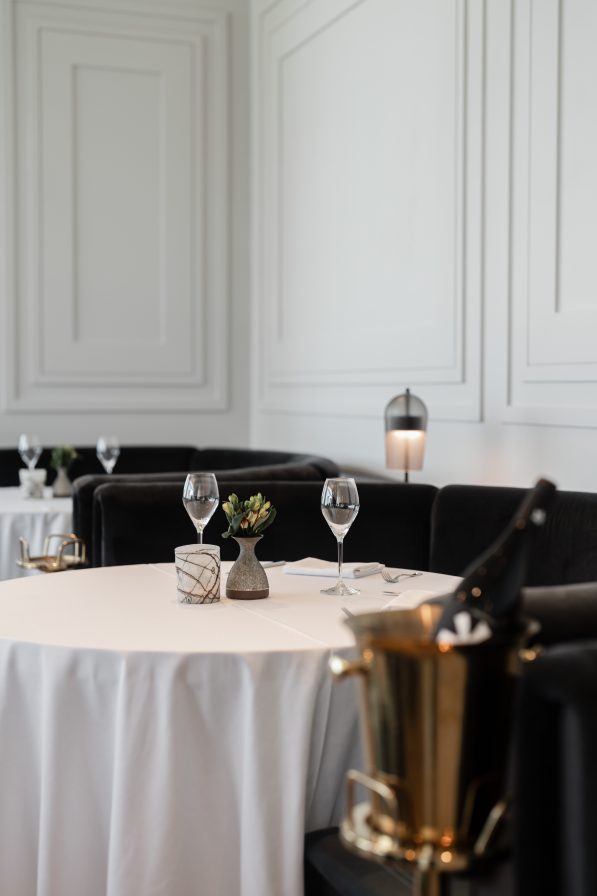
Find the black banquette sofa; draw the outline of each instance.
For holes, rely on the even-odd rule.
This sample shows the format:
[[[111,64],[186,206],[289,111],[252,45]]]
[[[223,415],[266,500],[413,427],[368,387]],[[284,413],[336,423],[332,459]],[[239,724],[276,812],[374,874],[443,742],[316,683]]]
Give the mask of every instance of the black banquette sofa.
[[[178,525],[174,524],[172,534],[180,532],[184,539],[174,544],[184,544],[195,539],[195,531],[182,505],[182,490],[188,471],[213,471],[218,478],[221,494],[230,493],[223,485],[229,481],[242,481],[242,490],[253,494],[257,489],[249,487],[248,482],[264,480],[289,483],[316,482],[320,491],[323,479],[339,475],[339,469],[333,461],[322,456],[255,449],[205,448],[194,449],[188,458],[191,466],[161,469],[154,464],[153,468],[131,472],[119,464],[117,473],[84,475],[75,479],[73,485],[73,530],[86,544],[90,563],[94,566],[147,561],[147,557],[167,556],[159,540],[164,538],[168,544],[170,519],[178,517]],[[137,509],[129,500],[134,495],[141,499],[144,514],[150,514],[142,532],[136,527],[128,546],[115,539],[127,552],[130,548],[133,552],[126,560],[122,555],[107,562],[102,542],[109,536],[100,512],[101,504],[94,498],[107,486],[123,500],[117,512],[122,524],[126,516]],[[169,510],[159,501],[164,489],[170,494],[172,503]],[[161,516],[162,511],[167,515],[168,523]],[[136,536],[139,540],[137,546],[132,545]],[[133,465],[134,459],[129,458],[129,466]]]
[[[309,454],[263,449],[217,447],[198,447],[186,445],[122,445],[113,480],[118,482],[124,476],[173,474],[179,478],[192,470],[226,471],[231,474],[239,474],[239,478],[257,476],[264,478],[298,480],[324,479],[329,476],[338,475],[338,467],[333,461],[325,457]],[[74,446],[78,456],[67,471],[71,482],[83,476],[100,476],[106,473],[97,457],[95,446]],[[24,466],[15,448],[0,448],[0,487],[19,486],[19,469]],[[52,484],[56,474],[51,465],[52,446],[43,450],[36,467],[47,470],[47,483]]]
[[[126,445],[121,447],[121,452],[117,465],[118,473],[131,474],[138,474],[160,472],[171,472],[194,469],[198,449],[194,446],[182,445]],[[105,472],[97,457],[95,446],[75,446],[78,456],[69,468],[68,473],[71,481],[83,475],[98,475]],[[19,469],[24,466],[16,449],[10,448],[0,448],[0,487],[19,486]],[[40,469],[47,469],[46,482],[51,485],[56,475],[51,463],[52,447],[44,448],[36,465]]]
[[[513,515],[526,490],[518,488],[451,485],[438,490],[431,485],[397,483],[392,481],[359,481],[360,511],[345,541],[345,560],[378,561],[390,566],[413,568],[458,575],[497,537]],[[168,482],[157,476],[154,481],[104,477],[75,483],[75,505],[82,492],[90,503],[93,519],[93,561],[95,565],[172,561],[174,546],[194,541],[196,533],[181,503],[181,477]],[[275,480],[252,469],[248,478],[233,470],[217,471],[222,501],[232,492],[246,497],[261,490],[279,511],[258,552],[263,558],[293,561],[309,555],[332,560],[336,557],[335,541],[320,512],[321,481],[295,481]],[[544,526],[538,532],[530,553],[527,586],[563,585],[597,580],[597,494],[559,491]],[[227,525],[222,511],[218,510],[206,528],[204,540],[220,545],[223,559],[233,559],[238,551],[235,545],[220,538]]]

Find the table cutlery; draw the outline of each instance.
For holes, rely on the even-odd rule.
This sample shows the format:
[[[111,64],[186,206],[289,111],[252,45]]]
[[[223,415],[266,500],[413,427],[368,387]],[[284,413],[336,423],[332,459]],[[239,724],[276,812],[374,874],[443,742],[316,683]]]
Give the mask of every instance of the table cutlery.
[[[405,578],[417,577],[423,574],[422,572],[402,573],[392,576],[385,568],[381,572],[382,578],[387,582],[392,584],[398,582],[400,579]]]
[[[382,591],[382,594],[387,595],[395,596],[399,596],[403,593],[401,592],[387,591]]]
[[[353,617],[354,615],[348,608],[344,607],[341,607],[342,610],[348,618]]]
[[[261,566],[264,568],[269,568],[280,567],[285,565],[286,561],[261,561]]]

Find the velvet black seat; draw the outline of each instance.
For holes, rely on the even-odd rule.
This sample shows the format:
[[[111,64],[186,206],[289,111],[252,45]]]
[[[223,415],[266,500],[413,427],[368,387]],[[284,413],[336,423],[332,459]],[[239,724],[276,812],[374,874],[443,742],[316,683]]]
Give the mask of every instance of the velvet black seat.
[[[93,552],[101,565],[149,562],[172,562],[174,546],[195,541],[196,533],[182,505],[180,484],[176,483],[113,483],[102,484],[94,495],[94,532],[98,533]],[[377,561],[401,567],[424,568],[428,558],[430,510],[436,491],[433,486],[380,482],[359,483],[361,509],[346,539],[344,554],[346,561]],[[274,525],[269,528],[258,550],[263,559],[282,559],[290,561],[312,556],[333,560],[337,557],[336,542],[320,511],[321,482],[230,481],[227,474],[218,474],[222,500],[233,491],[244,498],[261,490],[279,511]],[[223,559],[234,559],[238,553],[237,545],[220,537],[226,526],[224,514],[219,509],[205,531],[205,541],[220,545]],[[393,510],[391,521],[386,517],[388,506]]]
[[[300,479],[324,479],[338,474],[338,467],[328,458],[309,454],[267,450],[268,449],[207,448],[185,445],[125,445],[121,449],[116,468],[119,475],[176,472],[195,470],[211,470],[234,469],[258,466],[277,469],[282,464],[286,464],[287,478]],[[104,470],[96,455],[95,446],[76,446],[78,456],[69,469],[70,480],[86,475],[102,475]],[[18,470],[24,466],[16,448],[0,448],[0,487],[12,487],[20,485]],[[56,474],[50,465],[52,446],[43,450],[36,467],[48,470],[47,481],[50,485]]]
[[[159,482],[178,484],[180,498],[187,473],[192,470],[207,470],[217,472],[221,478],[249,481],[258,479],[320,482],[326,478],[338,475],[339,469],[332,460],[321,456],[255,449],[207,448],[192,450],[189,459],[190,466],[179,467],[174,470],[139,471],[121,470],[119,457],[118,473],[78,477],[73,483],[73,530],[87,545],[89,559],[92,565],[97,565],[94,559],[95,541],[93,534],[93,498],[96,488],[104,484],[155,484]]]
[[[525,493],[524,489],[497,487],[452,485],[441,489],[433,506],[430,561],[429,570],[448,574],[461,575],[466,567],[490,544],[494,541],[512,517]],[[538,532],[531,551],[526,585],[559,585],[597,580],[597,494],[560,491],[556,495],[545,524]]]
[[[594,762],[597,751],[597,640],[554,646],[544,651],[527,670],[521,693],[520,722],[517,731],[517,751],[519,758],[517,787],[520,805],[515,843],[516,896],[539,893],[549,896],[593,896],[597,891],[597,852],[595,848],[597,825],[597,770]]]
[[[326,457],[312,454],[263,449],[206,447],[197,449],[192,460],[191,470],[226,471],[231,474],[235,472],[259,475],[264,480],[285,479],[295,481],[301,480],[312,481],[338,476],[339,468],[335,462]]]

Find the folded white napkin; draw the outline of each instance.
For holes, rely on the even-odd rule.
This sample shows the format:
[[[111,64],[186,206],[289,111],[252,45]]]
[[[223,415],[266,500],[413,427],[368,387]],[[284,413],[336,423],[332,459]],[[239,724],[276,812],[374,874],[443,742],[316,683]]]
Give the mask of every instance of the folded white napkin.
[[[337,577],[338,573],[338,564],[309,557],[293,563],[287,563],[284,568],[285,574],[321,576],[332,577]],[[343,563],[342,568],[342,572],[343,578],[359,578],[380,572],[383,567],[382,563]]]
[[[416,607],[427,600],[438,595],[439,592],[420,590],[409,590],[400,593],[382,607],[383,610],[390,609],[411,609]]]

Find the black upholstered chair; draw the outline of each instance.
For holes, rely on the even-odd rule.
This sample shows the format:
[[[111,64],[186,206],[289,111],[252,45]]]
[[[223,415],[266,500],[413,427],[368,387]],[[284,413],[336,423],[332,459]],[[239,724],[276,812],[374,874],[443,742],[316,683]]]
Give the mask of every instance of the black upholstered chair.
[[[514,859],[517,896],[534,893],[551,896],[593,896],[597,891],[597,740],[597,640],[557,645],[545,650],[526,671],[521,688],[520,719],[517,734],[519,812],[517,818]]]
[[[94,497],[94,560],[99,566],[146,562],[172,562],[174,546],[195,541],[196,533],[182,505],[180,484],[176,483],[114,483],[105,483],[96,490]],[[359,484],[361,509],[345,542],[345,560],[378,561],[391,565],[425,569],[428,557],[430,509],[437,490],[433,486],[400,483],[368,482]],[[336,560],[337,554],[336,543],[320,511],[321,482],[247,481],[232,480],[217,473],[222,499],[233,491],[242,497],[261,490],[279,511],[276,521],[268,530],[259,551],[262,558],[292,561],[308,556]],[[234,559],[238,552],[236,544],[220,538],[226,527],[224,514],[218,510],[205,531],[205,540],[220,545],[223,559]]]
[[[136,472],[126,469],[121,472],[119,457],[119,473],[82,476],[75,480],[73,486],[73,530],[87,544],[88,556],[92,565],[97,565],[94,556],[97,540],[93,534],[93,497],[96,489],[103,484],[155,484],[159,482],[175,484],[179,486],[179,498],[187,473],[191,470],[207,470],[216,472],[220,478],[248,481],[259,479],[293,481],[321,481],[327,477],[336,476],[339,472],[337,465],[330,459],[315,455],[255,449],[206,448],[192,450],[189,460],[190,465],[172,470],[141,470]]]
[[[451,485],[441,489],[433,506],[430,561],[429,568],[436,572],[458,575],[494,541],[510,520],[525,493],[524,489],[499,487]],[[527,581],[527,585],[559,585],[597,580],[597,494],[560,491],[556,495],[545,524],[537,533],[530,554]]]
[[[235,448],[208,447],[196,449],[190,470],[226,471],[232,476],[234,472],[257,476],[266,481],[279,480],[306,481],[321,480],[339,475],[339,469],[336,463],[329,458],[313,454],[254,448]]]
[[[261,467],[272,468],[272,479],[281,465],[285,465],[285,479],[324,479],[329,476],[338,475],[338,468],[334,462],[324,457],[301,453],[256,449],[207,447],[203,448],[186,445],[125,445],[121,446],[121,451],[116,468],[118,475],[166,473],[196,470],[216,470]],[[69,478],[73,480],[84,475],[103,475],[104,470],[96,455],[95,446],[76,446],[78,456],[69,469]],[[16,448],[0,448],[0,487],[19,486],[18,472],[23,465]],[[47,482],[51,484],[56,474],[50,465],[52,447],[47,447],[42,452],[36,467],[48,469]]]

